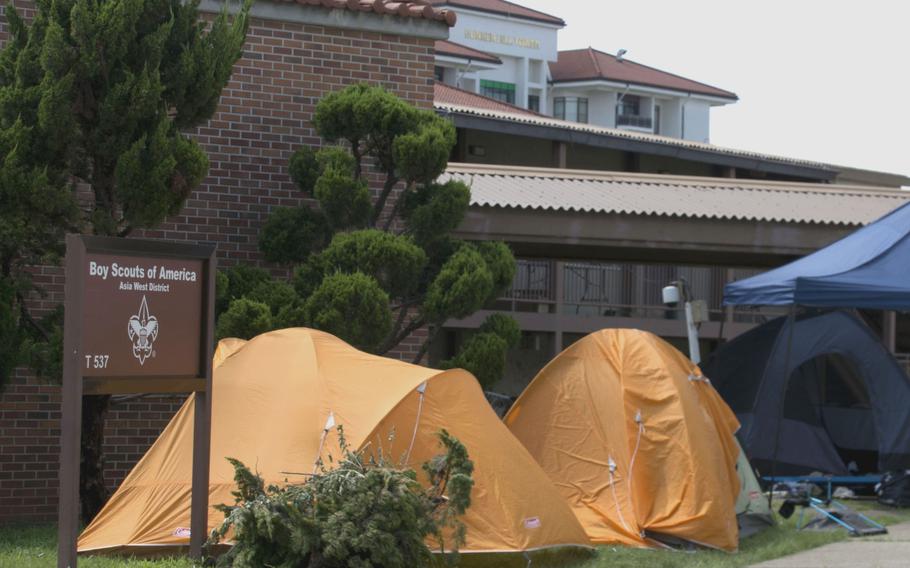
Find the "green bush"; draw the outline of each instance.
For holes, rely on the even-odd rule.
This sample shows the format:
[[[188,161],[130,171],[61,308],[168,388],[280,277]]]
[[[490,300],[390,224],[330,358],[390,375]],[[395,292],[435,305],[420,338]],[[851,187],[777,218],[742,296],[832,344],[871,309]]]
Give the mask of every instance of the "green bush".
[[[268,306],[272,316],[277,316],[284,308],[292,308],[300,303],[297,295],[293,287],[289,284],[276,280],[270,280],[259,284],[254,288],[244,297],[249,300],[262,303]]]
[[[486,390],[490,389],[502,376],[505,368],[505,363],[508,346],[505,339],[493,333],[477,333],[467,340],[458,353],[453,359],[443,362],[441,366],[445,368],[462,368],[472,373],[478,380],[482,387]]]
[[[422,272],[426,263],[426,254],[409,238],[373,229],[353,232],[337,234],[322,254],[322,261],[336,271],[348,273],[359,272],[372,276],[392,298],[405,298],[416,289]]]
[[[392,326],[391,314],[388,295],[374,278],[358,272],[351,274],[336,273],[323,279],[320,285],[305,302],[304,317],[311,326],[342,338],[359,349],[367,351],[373,350],[388,334]]]
[[[292,180],[305,195],[312,196],[314,191],[316,181],[321,173],[317,159],[315,150],[308,146],[303,146],[294,152],[289,162],[289,174]]]
[[[515,319],[504,314],[492,314],[486,318],[479,328],[480,333],[492,333],[502,338],[506,343],[509,349],[517,347],[521,338],[521,331],[519,326]]]
[[[490,296],[493,286],[493,276],[480,254],[472,246],[461,246],[442,266],[437,276],[428,288],[424,308],[425,312],[432,321],[444,321],[445,317],[462,318],[480,309]]]
[[[231,302],[228,309],[218,317],[216,328],[216,338],[221,339],[229,337],[234,337],[244,339],[249,339],[273,329],[273,319],[268,305],[244,298],[240,298]]]
[[[436,239],[442,238],[455,229],[467,213],[470,201],[470,189],[461,182],[450,181],[443,184],[430,183],[404,194],[402,206],[402,216],[410,233],[419,243],[431,243]]]
[[[463,444],[443,430],[438,435],[445,452],[423,465],[427,486],[422,486],[415,471],[402,469],[379,457],[349,451],[339,427],[343,455],[336,468],[320,471],[300,484],[266,487],[262,479],[237,460],[228,458],[235,468],[235,506],[217,506],[225,515],[225,522],[212,533],[209,545],[219,544],[230,531],[235,545],[216,561],[218,566],[236,568],[288,567],[355,568],[415,568],[428,566],[434,560],[426,541],[432,539],[438,541],[442,550],[455,551],[464,543],[465,529],[459,518],[470,505],[473,465]],[[444,533],[453,535],[451,542],[444,542]]]
[[[227,310],[232,301],[246,296],[259,285],[271,280],[270,274],[266,270],[250,265],[240,264],[219,272],[216,278],[216,315],[220,314]]]
[[[351,228],[361,228],[366,226],[372,212],[370,192],[366,181],[354,178],[348,171],[335,167],[326,168],[315,184],[315,196],[319,203],[322,211],[333,230],[343,230]]]
[[[442,362],[441,367],[446,368],[462,368],[472,373],[478,380],[484,389],[491,389],[497,381],[502,378],[505,368],[508,351],[518,346],[521,336],[521,332],[517,323],[512,317],[502,314],[492,314],[485,319],[478,331],[467,340],[453,359]]]
[[[284,265],[303,262],[311,253],[322,249],[330,238],[330,231],[324,216],[306,205],[293,208],[276,208],[263,226],[259,236],[259,247],[268,261]]]
[[[4,385],[6,378],[10,376],[19,362],[20,354],[21,334],[16,310],[19,307],[15,301],[15,295],[12,285],[0,276],[0,386]]]

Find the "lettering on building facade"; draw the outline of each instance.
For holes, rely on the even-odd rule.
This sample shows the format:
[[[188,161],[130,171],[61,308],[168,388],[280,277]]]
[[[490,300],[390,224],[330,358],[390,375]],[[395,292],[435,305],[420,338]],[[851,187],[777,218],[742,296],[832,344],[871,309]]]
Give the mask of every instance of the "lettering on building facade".
[[[534,39],[515,36],[475,30],[465,30],[465,38],[474,40],[500,44],[538,50],[540,47],[540,42]]]

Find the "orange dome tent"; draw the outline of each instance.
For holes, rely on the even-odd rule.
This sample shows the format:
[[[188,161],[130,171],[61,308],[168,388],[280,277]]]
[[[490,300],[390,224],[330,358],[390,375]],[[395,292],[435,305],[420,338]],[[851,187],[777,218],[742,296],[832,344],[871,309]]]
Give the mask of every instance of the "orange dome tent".
[[[215,355],[209,504],[233,504],[233,469],[224,457],[235,457],[257,471],[267,483],[281,484],[295,473],[313,473],[317,458],[338,455],[337,433],[331,424],[342,425],[349,446],[360,449],[381,447],[384,454],[415,468],[441,451],[436,434],[443,427],[463,442],[475,464],[473,501],[463,520],[467,527],[466,552],[522,551],[565,545],[590,546],[583,529],[542,470],[492,411],[474,377],[462,370],[439,371],[363,353],[329,334],[301,328],[266,333],[250,341],[222,340]],[[189,545],[193,404],[191,397],[79,538],[79,552],[125,551],[132,553],[162,552]],[[209,509],[209,529],[219,525],[224,515]]]
[[[733,414],[694,363],[658,337],[642,331],[611,329],[590,334],[563,351],[538,374],[506,415],[505,423],[537,460],[572,507],[593,542],[645,546],[657,540],[682,540],[732,552],[739,546],[735,504],[740,490],[736,466],[739,450],[734,435],[739,426]]]

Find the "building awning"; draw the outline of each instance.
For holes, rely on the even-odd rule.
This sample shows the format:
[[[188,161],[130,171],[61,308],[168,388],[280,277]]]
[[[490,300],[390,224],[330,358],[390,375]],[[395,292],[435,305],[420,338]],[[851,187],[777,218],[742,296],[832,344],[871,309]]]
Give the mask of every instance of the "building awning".
[[[501,208],[705,219],[845,226],[863,226],[910,201],[910,191],[862,186],[759,181],[742,179],[697,177],[466,164],[450,164],[443,178],[463,181],[472,188],[472,207]]]
[[[811,161],[729,148],[688,140],[564,120],[536,114],[530,116],[512,110],[493,109],[467,102],[451,102],[438,98],[433,102],[437,113],[452,119],[457,127],[547,140],[558,142],[604,148],[683,159],[774,174],[791,175],[809,179],[834,180],[838,174],[838,168],[829,165]]]

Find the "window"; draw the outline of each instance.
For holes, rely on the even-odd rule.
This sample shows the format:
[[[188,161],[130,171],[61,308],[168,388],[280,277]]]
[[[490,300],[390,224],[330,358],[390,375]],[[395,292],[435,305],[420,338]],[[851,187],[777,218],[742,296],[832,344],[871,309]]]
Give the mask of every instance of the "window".
[[[625,94],[618,97],[616,107],[616,126],[621,127],[626,126],[654,131],[654,117],[650,116],[652,110],[646,106],[643,108],[641,96]],[[643,116],[642,110],[646,111]]]
[[[582,123],[588,123],[588,99],[579,97],[554,97],[553,117],[557,118]]]
[[[516,98],[516,84],[485,80],[481,80],[480,86],[481,88],[481,95],[511,104],[515,104]]]
[[[444,82],[444,78],[445,68],[441,66],[435,66],[434,69],[434,75],[436,80],[440,82]]]
[[[540,99],[539,95],[528,95],[528,109],[535,112],[540,112]]]
[[[617,113],[622,116],[640,116],[641,101],[639,96],[625,94],[617,101]]]

